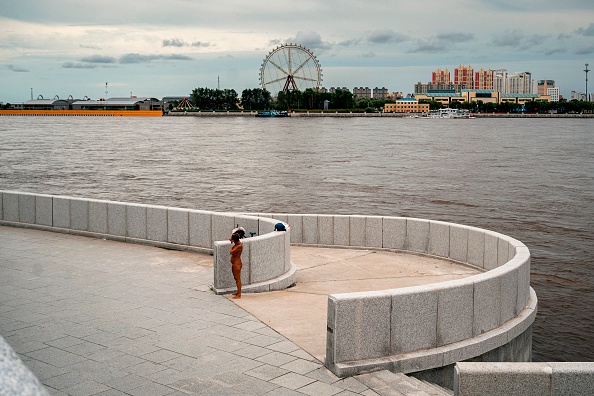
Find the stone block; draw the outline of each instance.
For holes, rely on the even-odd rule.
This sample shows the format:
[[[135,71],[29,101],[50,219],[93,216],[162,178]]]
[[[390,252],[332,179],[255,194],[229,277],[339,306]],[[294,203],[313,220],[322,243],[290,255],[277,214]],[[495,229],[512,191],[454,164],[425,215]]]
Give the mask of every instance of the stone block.
[[[260,223],[258,217],[254,216],[246,216],[236,215],[234,221],[236,227],[242,227],[245,229],[246,237],[251,237],[252,233],[256,236],[260,235]]]
[[[454,393],[459,396],[513,395],[534,396],[551,395],[551,384],[552,368],[546,363],[480,363],[460,362],[456,364],[454,382]]]
[[[303,228],[302,215],[292,215],[288,214],[288,223],[291,228],[291,243],[303,243]]]
[[[438,295],[435,289],[426,287],[410,287],[406,288],[396,289],[391,291],[392,304],[391,323],[391,354],[395,355],[424,349],[435,348],[437,344],[436,338],[437,312],[437,299]]]
[[[519,254],[515,257],[522,260],[522,265],[518,269],[518,293],[517,312],[520,312],[527,306],[530,295],[530,253],[517,253]],[[518,256],[521,254],[527,256]]]
[[[582,395],[594,391],[594,363],[590,362],[553,362],[549,364],[552,370],[553,395]]]
[[[0,220],[4,220],[3,211],[3,193],[4,193],[1,189],[0,192]]]
[[[207,211],[203,211],[189,210],[189,241],[190,245],[211,249],[213,248],[212,241],[213,241],[212,234],[212,213]]]
[[[213,241],[228,241],[231,235],[232,230],[235,228],[235,216],[231,214],[224,214],[213,212],[211,216],[212,224],[212,235]]]
[[[333,233],[334,245],[341,246],[349,246],[350,242],[350,216],[344,215],[335,215],[333,222]]]
[[[258,221],[259,222],[258,227],[258,235],[262,235],[274,232],[275,230],[275,225],[279,222],[277,219],[262,217],[260,217]]]
[[[484,231],[476,228],[470,228],[468,234],[468,254],[467,263],[480,267],[484,267],[485,241]]]
[[[366,216],[365,226],[366,232],[365,246],[367,247],[374,248],[372,247],[382,248],[383,244],[383,218],[378,216]]]
[[[333,220],[334,216],[330,215],[318,215],[318,230],[319,234],[318,238],[319,244],[328,245],[334,245],[334,224]]]
[[[468,228],[464,226],[458,225],[450,225],[450,258],[462,262],[467,262],[468,256]]]
[[[53,218],[52,214],[53,210],[53,197],[50,195],[37,195],[35,202],[36,208],[35,213],[36,217],[35,219],[35,223],[40,225],[53,226]]]
[[[406,222],[407,226],[406,233],[406,249],[412,251],[422,253],[428,253],[429,237],[429,233],[430,223],[428,220],[418,219],[407,219]]]
[[[163,242],[167,242],[168,234],[167,225],[168,227],[167,214],[168,209],[167,207],[147,205],[146,211],[147,215],[147,240]]]
[[[464,279],[455,281],[443,282],[434,286],[437,290],[438,294],[437,344],[437,346],[443,346],[473,337],[473,317],[474,311],[473,306],[474,290],[474,286],[471,280]]]
[[[70,200],[68,197],[54,196],[53,199],[53,207],[52,211],[53,227],[69,229],[71,221],[70,210]]]
[[[146,205],[134,204],[128,204],[126,210],[127,233],[127,237],[141,239],[147,239],[147,220]]]
[[[443,352],[441,352],[440,348],[436,348],[433,353],[427,354],[425,350],[415,354],[414,352],[392,357],[392,367],[390,370],[396,373],[412,373],[417,372],[431,368],[438,368],[443,366]],[[426,393],[420,393],[418,394],[426,395]]]
[[[4,220],[18,222],[19,220],[19,193],[3,192],[3,212]]]
[[[70,228],[74,230],[78,230],[87,231],[89,226],[89,202],[87,199],[71,198],[70,201],[70,214],[71,218],[70,224]]]
[[[500,266],[504,264],[508,261],[508,256],[510,245],[509,241],[503,238],[498,238],[497,257],[498,255],[498,266]]]
[[[280,232],[277,232],[250,239],[250,275],[249,282],[250,284],[269,280],[277,277],[281,275],[285,272],[285,242],[284,233]]]
[[[343,362],[352,360],[371,359],[390,356],[390,324],[391,296],[383,292],[365,292],[363,293],[353,293],[330,296],[336,298],[334,306],[334,356],[336,362]]]
[[[318,244],[318,237],[319,233],[318,230],[318,222],[317,215],[307,214],[302,215],[303,229],[303,243],[308,244]]]
[[[500,276],[501,282],[501,323],[504,323],[517,316],[518,312],[517,301],[518,303],[518,268],[514,268],[510,270],[506,268],[501,268],[506,271]]]
[[[473,335],[477,336],[496,328],[501,324],[501,278],[496,274],[486,273],[474,278],[474,308]]]
[[[429,244],[428,253],[434,255],[447,258],[449,257],[450,241],[450,224],[448,223],[437,221],[429,221]]]
[[[358,246],[363,247],[365,246],[366,232],[366,220],[365,216],[354,215],[350,217],[350,222],[349,231],[350,237],[349,246]]]
[[[480,361],[494,351],[497,351],[503,345],[505,349],[507,342],[507,335],[505,331],[501,332],[495,332],[488,334],[479,335],[468,340],[458,343],[455,348],[444,348],[443,357],[443,365],[449,365],[461,361],[472,359],[480,359],[476,361]]]
[[[498,267],[497,250],[498,241],[498,237],[493,233],[485,230],[484,237],[484,241],[485,245],[484,252],[484,262],[483,269],[490,270]]]
[[[272,214],[272,218],[280,221],[284,223],[289,224],[289,215],[287,214]]]
[[[406,247],[406,218],[388,217],[384,217],[382,222],[383,232],[383,248],[404,250]]]
[[[189,245],[189,215],[187,209],[171,208],[167,208],[167,241],[171,243],[183,245]]]
[[[107,234],[112,235],[123,237],[127,236],[126,232],[127,224],[127,204],[118,202],[108,202],[107,207],[107,217],[108,227]]]
[[[20,222],[30,224],[35,224],[36,214],[36,198],[35,194],[21,193],[18,195],[19,203],[18,201],[19,220]]]
[[[108,230],[108,202],[99,200],[89,200],[89,231],[102,234],[106,234]]]
[[[285,231],[284,242],[284,255],[285,253],[284,262],[284,268],[285,272],[289,271],[290,270],[292,266],[291,260],[290,247],[291,229],[290,226],[286,232]]]

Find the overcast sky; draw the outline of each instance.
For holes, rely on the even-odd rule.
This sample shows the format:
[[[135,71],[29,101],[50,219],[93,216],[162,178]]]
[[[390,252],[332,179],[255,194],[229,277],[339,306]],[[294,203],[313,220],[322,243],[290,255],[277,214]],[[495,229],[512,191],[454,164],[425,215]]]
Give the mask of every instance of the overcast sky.
[[[433,70],[468,65],[476,68],[506,69],[510,72],[528,71],[537,79],[553,79],[567,98],[571,90],[585,92],[585,62],[594,68],[594,0],[465,0],[447,1],[347,0],[249,1],[227,0],[212,1],[192,0],[104,0],[91,2],[82,0],[20,1],[0,0],[0,102],[17,102],[41,95],[46,98],[87,97],[94,99],[106,96],[104,83],[108,82],[108,97],[136,95],[158,97],[187,95],[196,87],[216,88],[218,76],[221,88],[233,88],[240,94],[243,89],[259,87],[259,68],[266,55],[280,43],[298,43],[312,50],[322,66],[324,87],[385,87],[392,91],[412,92],[415,82],[429,82]],[[594,74],[588,91],[594,91]]]

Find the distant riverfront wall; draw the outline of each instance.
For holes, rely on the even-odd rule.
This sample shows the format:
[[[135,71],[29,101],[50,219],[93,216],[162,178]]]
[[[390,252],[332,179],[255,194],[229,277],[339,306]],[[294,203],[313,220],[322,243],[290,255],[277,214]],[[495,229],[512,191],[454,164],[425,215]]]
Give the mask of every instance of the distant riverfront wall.
[[[274,214],[260,214],[285,221],[291,226],[291,242],[295,244],[350,247],[403,251],[443,258],[479,268],[483,273],[462,279],[426,285],[379,291],[335,294],[328,296],[326,366],[337,375],[342,377],[364,372],[387,369],[396,372],[413,373],[424,372],[420,376],[452,388],[454,363],[465,360],[514,361],[527,362],[531,360],[531,325],[535,319],[537,299],[534,290],[530,288],[530,252],[524,244],[508,236],[482,229],[444,222],[400,217]]]
[[[244,227],[248,234],[252,232],[257,236],[242,240],[244,245],[242,256],[242,279],[244,292],[260,292],[285,288],[295,283],[296,268],[290,261],[289,247],[290,231],[274,232],[275,220],[237,214],[185,209],[59,196],[35,194],[0,190],[0,225],[17,226],[154,246],[170,249],[206,252],[214,254],[214,276],[213,289],[218,295],[235,291],[235,283],[232,276],[229,252],[231,231],[237,226]]]

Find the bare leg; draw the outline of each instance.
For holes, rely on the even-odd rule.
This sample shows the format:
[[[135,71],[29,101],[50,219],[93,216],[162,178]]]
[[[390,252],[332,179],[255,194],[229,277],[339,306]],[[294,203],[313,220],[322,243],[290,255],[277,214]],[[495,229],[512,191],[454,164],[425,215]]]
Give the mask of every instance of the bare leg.
[[[242,287],[241,278],[241,265],[233,265],[232,269],[233,275],[235,279],[237,288],[237,293],[233,294],[233,299],[240,299],[241,297],[241,291]]]

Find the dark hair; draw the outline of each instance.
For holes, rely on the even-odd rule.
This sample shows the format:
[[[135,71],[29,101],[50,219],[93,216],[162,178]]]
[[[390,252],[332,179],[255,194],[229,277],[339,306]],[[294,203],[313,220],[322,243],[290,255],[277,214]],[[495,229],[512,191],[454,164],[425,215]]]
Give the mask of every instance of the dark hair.
[[[238,242],[240,238],[240,235],[237,233],[233,233],[231,237],[231,238],[234,242]]]

